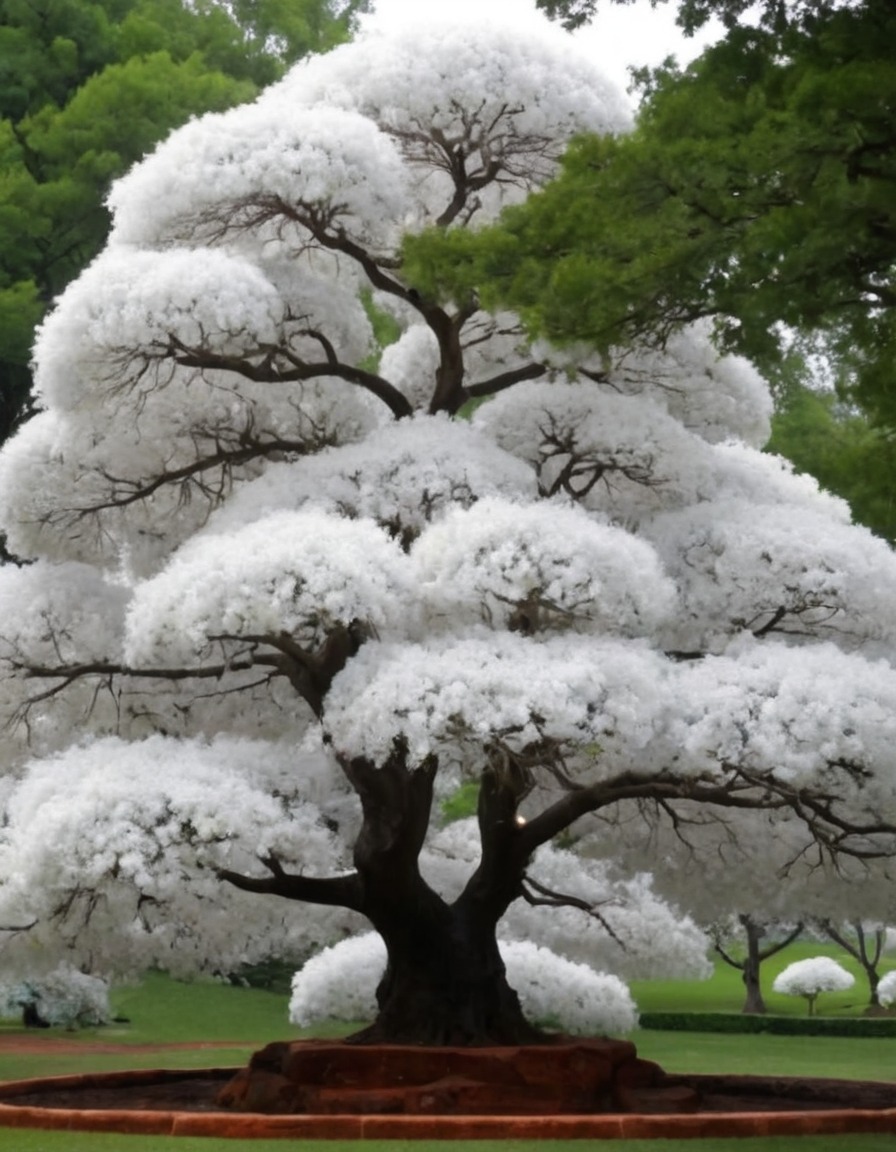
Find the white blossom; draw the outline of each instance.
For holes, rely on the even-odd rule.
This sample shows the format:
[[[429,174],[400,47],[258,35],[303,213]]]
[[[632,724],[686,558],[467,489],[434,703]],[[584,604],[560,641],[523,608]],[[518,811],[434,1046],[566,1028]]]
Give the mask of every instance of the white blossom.
[[[536,470],[542,494],[564,493],[630,528],[646,515],[693,501],[709,476],[710,448],[656,404],[599,388],[589,381],[565,383],[540,380],[517,385],[477,409],[473,425],[494,437],[500,446],[528,461]]]
[[[360,620],[382,628],[406,610],[406,601],[413,595],[404,556],[379,528],[366,521],[343,521],[314,510],[294,513],[271,513],[233,535],[200,535],[176,555],[166,570],[136,590],[128,618],[127,657],[137,664],[206,656],[220,643],[283,633],[313,644],[321,643],[329,626]]]
[[[26,972],[19,976],[9,973],[0,974],[0,1016],[21,1018],[23,1009],[27,1006],[33,1007],[42,1022],[71,1029],[78,1027],[94,1027],[110,1023],[112,1012],[109,1002],[109,986],[103,979],[80,971],[70,964],[63,963],[51,971],[34,976]]]
[[[425,531],[412,550],[422,588],[443,611],[450,611],[453,619],[487,620],[498,626],[502,620],[518,630],[535,632],[547,627],[570,627],[578,630],[631,635],[649,635],[673,609],[676,593],[651,549],[630,534],[597,521],[578,508],[548,502],[519,504],[487,497],[466,509],[459,508]]]

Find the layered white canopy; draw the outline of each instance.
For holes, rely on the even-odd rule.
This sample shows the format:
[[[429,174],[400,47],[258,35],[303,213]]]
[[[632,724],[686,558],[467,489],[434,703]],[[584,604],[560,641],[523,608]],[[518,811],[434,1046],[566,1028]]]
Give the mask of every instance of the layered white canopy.
[[[776,863],[776,914],[800,906],[788,873],[824,865],[836,849],[863,856],[864,884],[851,883],[853,901],[881,909],[876,853],[896,851],[894,554],[849,520],[849,510],[761,448],[772,412],[768,389],[748,363],[717,355],[703,324],[673,335],[662,349],[596,351],[533,345],[518,316],[484,312],[474,292],[462,299],[426,299],[404,273],[402,238],[427,227],[462,229],[495,217],[550,177],[568,140],[579,131],[624,131],[628,105],[561,36],[476,24],[375,35],[300,64],[252,105],[192,120],[118,182],[109,196],[115,227],[106,250],[56,302],[34,348],[40,412],[0,453],[0,528],[25,564],[0,571],[2,706],[9,773],[2,785],[0,925],[36,922],[14,945],[65,953],[78,964],[218,968],[335,939],[361,921],[371,854],[402,844],[390,867],[420,852],[425,881],[458,900],[481,855],[469,850],[474,827],[493,877],[513,858],[512,890],[532,900],[509,908],[501,932],[513,937],[526,972],[559,972],[524,936],[549,937],[570,963],[597,957],[596,931],[650,950],[640,927],[658,908],[662,884],[682,867],[678,942],[667,966],[699,969],[699,932],[683,919],[769,896],[769,862]],[[551,840],[571,829],[568,845],[593,856],[576,872]],[[452,801],[478,791],[464,814],[478,820],[445,825]],[[632,876],[596,860],[616,846]],[[563,906],[552,931],[536,894]],[[310,900],[313,917],[276,894]]]

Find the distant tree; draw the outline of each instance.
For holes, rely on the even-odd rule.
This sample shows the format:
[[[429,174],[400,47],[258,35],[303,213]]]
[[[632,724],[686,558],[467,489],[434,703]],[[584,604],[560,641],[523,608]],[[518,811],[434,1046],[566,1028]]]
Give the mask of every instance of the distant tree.
[[[799,936],[803,929],[802,922],[783,931],[774,931],[774,926],[763,923],[749,915],[742,914],[734,917],[743,935],[743,955],[739,956],[732,947],[730,926],[723,924],[714,926],[710,933],[715,950],[725,963],[741,972],[746,994],[743,1010],[744,1014],[764,1014],[767,1010],[762,993],[760,977],[762,963],[787,947]],[[769,937],[764,947],[762,942],[765,937]]]
[[[809,24],[818,16],[844,6],[849,0],[651,0],[652,7],[671,2],[678,10],[677,21],[687,33],[691,33],[715,17],[727,28],[735,27],[742,21],[779,29],[796,24]],[[632,4],[636,0],[536,0],[536,7],[541,10],[551,19],[560,21],[568,30],[574,30],[591,21],[598,12],[616,4],[625,5]]]
[[[879,989],[881,974],[879,968],[886,945],[886,928],[879,924],[865,925],[859,919],[843,924],[835,923],[829,919],[817,921],[817,927],[822,934],[836,943],[860,965],[867,979],[869,991],[869,1007],[873,1009],[880,1006]]]
[[[853,975],[831,958],[821,956],[795,962],[782,971],[773,981],[773,990],[780,994],[800,996],[806,999],[810,1016],[814,1015],[817,998],[823,992],[846,990],[854,985],[855,979]]]
[[[855,519],[891,543],[896,542],[896,431],[876,426],[860,408],[840,399],[836,392],[797,384],[778,396],[767,449],[791,460],[797,469],[814,477],[823,487],[847,501]]]

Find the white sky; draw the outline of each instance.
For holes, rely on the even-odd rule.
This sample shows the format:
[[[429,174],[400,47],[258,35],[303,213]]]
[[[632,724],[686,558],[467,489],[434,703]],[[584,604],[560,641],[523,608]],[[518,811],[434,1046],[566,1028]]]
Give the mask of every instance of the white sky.
[[[638,0],[632,5],[620,5],[604,0],[601,11],[592,24],[576,33],[576,38],[603,67],[606,73],[625,89],[628,85],[628,66],[657,65],[670,53],[684,63],[697,55],[703,46],[718,34],[704,30],[702,35],[686,40],[674,22],[677,5],[666,3],[653,10],[647,0]],[[374,0],[375,12],[363,22],[378,26],[386,26],[419,20],[429,8],[440,21],[450,15],[461,21],[485,17],[506,18],[516,24],[545,24],[545,18],[535,10],[535,0]]]

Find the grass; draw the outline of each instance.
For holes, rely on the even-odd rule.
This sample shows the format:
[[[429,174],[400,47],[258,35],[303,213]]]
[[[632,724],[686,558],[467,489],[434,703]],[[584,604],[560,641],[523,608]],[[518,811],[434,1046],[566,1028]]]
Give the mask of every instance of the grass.
[[[158,1152],[164,1142],[166,1152],[285,1152],[296,1145],[286,1140],[265,1140],[251,1141],[181,1137],[172,1138],[123,1136],[109,1134],[47,1132],[27,1130],[0,1130],[0,1151],[5,1152]],[[738,1138],[703,1141],[664,1139],[656,1141],[628,1140],[599,1141],[600,1152],[795,1152],[794,1138]],[[829,1137],[804,1137],[799,1139],[797,1152],[893,1152],[893,1135],[840,1135]],[[433,1147],[432,1142],[396,1141],[370,1141],[357,1142],[301,1140],[301,1152],[426,1152]],[[585,1152],[592,1142],[578,1141],[480,1141],[462,1142],[457,1152]],[[449,1152],[456,1146],[447,1142],[437,1146]]]
[[[802,940],[796,942],[762,964],[763,995],[769,1012],[782,1015],[807,1015],[807,1004],[802,998],[775,993],[771,990],[774,977],[792,963],[811,957],[823,955],[831,957],[854,975],[856,982],[853,988],[845,991],[820,994],[817,1002],[818,1014],[832,1016],[861,1015],[867,1006],[869,994],[866,977],[856,961],[836,945]],[[708,981],[655,981],[633,982],[630,987],[641,1012],[741,1012],[744,1000],[744,989],[739,971],[720,961],[716,964],[713,976]],[[896,956],[891,954],[881,966],[881,974],[896,967]]]
[[[212,983],[179,984],[160,975],[151,975],[139,985],[116,990],[114,1010],[130,1022],[66,1035],[76,1048],[70,1053],[0,1054],[0,1079],[143,1067],[200,1067],[242,1064],[261,1043],[307,1035],[287,1023],[285,995]],[[889,1038],[842,1038],[641,1031],[632,1036],[642,1057],[655,1060],[669,1071],[752,1073],[864,1079],[896,1079],[896,1041]],[[162,1145],[171,1152],[284,1152],[290,1141],[145,1137],[0,1128],[0,1152],[159,1152]],[[741,1011],[744,993],[738,972],[720,964],[710,980],[703,982],[655,982],[633,984],[632,991],[642,1011]],[[667,1139],[655,1141],[600,1141],[601,1152],[794,1152],[794,1138],[739,1138],[708,1143]],[[769,989],[775,973],[796,959],[822,954],[832,955],[858,976],[853,991],[819,998],[820,1014],[861,1014],[866,1003],[866,986],[854,962],[834,947],[800,942],[763,967],[763,986]],[[800,1138],[798,1152],[893,1152],[893,1135]],[[301,1141],[302,1152],[427,1152],[427,1141]],[[583,1152],[583,1141],[508,1141],[464,1141],[461,1152]],[[803,1001],[766,992],[770,1012],[806,1013]],[[144,1051],[142,1045],[205,1043],[208,1048]],[[325,1030],[316,1027],[315,1034],[341,1034],[344,1025]],[[104,1053],[90,1052],[89,1047],[98,1042],[114,1050]],[[18,1026],[0,1024],[0,1034],[22,1032]],[[47,1032],[30,1032],[28,1038],[38,1045]]]
[[[288,1141],[275,1139],[251,1141],[218,1138],[139,1136],[112,1134],[0,1129],[0,1152],[158,1152],[161,1145],[171,1152],[283,1152],[292,1145]],[[714,1139],[711,1144],[702,1141],[665,1139],[659,1141],[639,1140],[600,1140],[600,1152],[794,1152],[793,1137]],[[893,1135],[842,1135],[800,1138],[798,1152],[893,1152]],[[402,1140],[368,1140],[361,1142],[325,1140],[301,1140],[302,1152],[426,1152],[433,1142]],[[499,1141],[471,1140],[460,1144],[460,1152],[583,1152],[587,1146],[582,1140],[503,1140]],[[458,1146],[446,1141],[437,1145],[447,1152]]]

